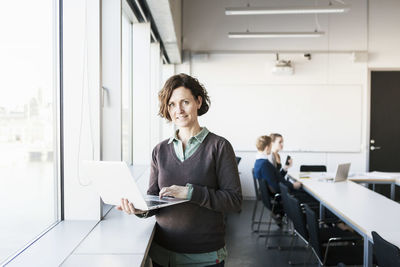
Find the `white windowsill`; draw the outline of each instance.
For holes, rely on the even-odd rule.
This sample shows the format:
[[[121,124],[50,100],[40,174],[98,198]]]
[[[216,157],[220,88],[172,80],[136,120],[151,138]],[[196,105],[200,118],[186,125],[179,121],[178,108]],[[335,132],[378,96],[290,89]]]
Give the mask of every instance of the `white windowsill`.
[[[6,265],[9,266],[59,266],[71,253],[85,237],[95,227],[98,222],[96,221],[62,221],[54,227],[19,255]]]
[[[154,234],[155,218],[142,219],[132,215],[128,215],[112,208],[102,221],[62,221],[50,230],[20,254],[7,264],[7,266],[78,266],[105,266],[104,264],[117,267],[128,266],[143,266]],[[136,165],[131,167],[133,177],[137,181],[139,186],[142,190],[146,190],[148,183],[149,167],[144,165]]]

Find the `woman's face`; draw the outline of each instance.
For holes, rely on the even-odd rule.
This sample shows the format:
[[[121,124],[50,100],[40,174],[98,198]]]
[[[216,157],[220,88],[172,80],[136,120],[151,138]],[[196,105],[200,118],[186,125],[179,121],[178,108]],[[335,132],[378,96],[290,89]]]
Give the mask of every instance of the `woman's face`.
[[[284,142],[282,137],[277,137],[273,143],[272,142],[272,147],[274,151],[279,151],[283,150],[283,146]]]
[[[176,126],[180,128],[185,127],[191,127],[198,123],[197,114],[198,110],[201,106],[202,102],[202,98],[199,96],[197,101],[193,96],[190,90],[183,87],[179,87],[174,89],[168,103],[168,111],[172,121]]]

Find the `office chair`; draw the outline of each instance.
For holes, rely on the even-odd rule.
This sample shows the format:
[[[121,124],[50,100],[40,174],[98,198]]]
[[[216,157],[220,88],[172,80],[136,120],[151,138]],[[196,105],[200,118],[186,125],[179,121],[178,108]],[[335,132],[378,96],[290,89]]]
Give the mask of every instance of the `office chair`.
[[[254,187],[256,198],[255,203],[253,208],[252,219],[251,229],[254,233],[255,232],[254,227],[255,224],[258,224],[258,230],[260,227],[261,222],[260,221],[256,221],[255,219],[256,211],[257,213],[258,202],[261,201],[261,196],[260,191],[258,185],[257,179],[255,177],[254,173],[254,169],[252,169],[252,174]]]
[[[309,246],[309,235],[306,226],[306,219],[301,207],[301,205],[298,199],[291,195],[287,193],[286,194],[286,201],[289,206],[289,209],[291,213],[291,218],[293,225],[294,235],[292,238],[290,245],[289,255],[288,256],[289,260],[288,262],[290,265],[295,264],[290,259],[291,254],[293,249],[294,242],[299,238],[303,241],[307,249]],[[284,198],[283,194],[285,194],[281,191],[282,196],[282,200]],[[304,262],[306,262],[306,259],[304,259]]]
[[[326,172],[327,170],[326,166],[324,165],[301,165],[300,168],[300,172]]]
[[[376,259],[377,263],[379,267],[383,267],[400,266],[400,249],[396,246],[387,241],[380,236],[377,232],[373,231],[372,230],[373,244],[373,249]]]
[[[306,205],[304,205],[306,213],[306,218],[309,236],[309,243],[311,246],[313,252],[321,266],[335,266],[341,262],[351,265],[363,265],[363,245],[361,237],[349,232],[343,231],[337,228],[335,229],[320,229],[315,212],[311,208]],[[325,243],[322,239],[328,240],[326,244]],[[329,231],[328,236],[326,235],[326,231]],[[327,238],[320,238],[325,235]]]
[[[293,221],[293,216],[289,201],[288,199],[289,191],[288,187],[284,184],[283,183],[279,183],[279,184],[281,195],[283,210],[288,220]]]
[[[260,235],[260,237],[266,237],[265,243],[265,247],[270,248],[279,248],[277,247],[268,247],[268,243],[269,237],[283,236],[282,235],[284,234],[271,234],[271,225],[274,224],[272,221],[273,218],[278,211],[280,194],[278,193],[271,195],[271,194],[268,188],[268,185],[265,179],[257,179],[258,182],[261,195],[261,198],[263,205],[262,211],[259,220],[261,223],[263,217],[264,209],[270,210],[269,211],[269,221],[266,223],[268,226],[267,230],[265,235]],[[260,230],[260,223],[258,226],[258,233]]]
[[[236,155],[236,160],[237,164],[239,164],[241,160],[241,157],[237,157]]]

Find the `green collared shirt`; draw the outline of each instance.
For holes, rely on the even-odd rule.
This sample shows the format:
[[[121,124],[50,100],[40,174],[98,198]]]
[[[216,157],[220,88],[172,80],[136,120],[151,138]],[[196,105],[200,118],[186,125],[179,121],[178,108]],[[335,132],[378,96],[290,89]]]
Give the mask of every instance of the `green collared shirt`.
[[[176,253],[166,249],[153,242],[149,253],[152,260],[164,266],[179,267],[179,266],[192,267],[202,267],[208,265],[213,265],[226,259],[227,253],[226,246],[216,251],[205,253],[197,253],[193,254],[183,253]],[[179,130],[176,131],[174,136],[169,139],[168,144],[173,143],[175,152],[179,160],[183,161],[193,155],[207,136],[209,131],[205,126],[199,133],[189,139],[184,150],[182,141],[178,139],[178,134]],[[190,200],[193,192],[193,188],[191,184],[186,184],[189,187],[187,199]]]
[[[187,142],[185,150],[183,150],[183,144],[181,140],[179,140],[178,135],[179,130],[176,131],[174,136],[169,139],[168,143],[169,145],[172,141],[173,143],[175,152],[177,156],[182,162],[186,159],[190,157],[198,148],[207,136],[209,132],[209,130],[205,127],[203,127],[201,131],[196,135],[189,138],[188,142]]]

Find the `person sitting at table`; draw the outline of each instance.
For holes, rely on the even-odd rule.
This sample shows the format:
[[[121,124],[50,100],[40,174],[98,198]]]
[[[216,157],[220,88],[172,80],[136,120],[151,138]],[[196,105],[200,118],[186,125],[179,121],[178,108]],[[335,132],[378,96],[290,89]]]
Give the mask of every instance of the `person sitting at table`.
[[[292,167],[293,163],[292,159],[290,158],[287,163],[286,161],[284,167],[281,161],[281,156],[280,158],[279,152],[283,150],[283,146],[284,142],[283,137],[281,134],[277,133],[274,133],[270,134],[272,146],[271,149],[271,154],[269,155],[269,159],[274,166],[276,167],[283,177],[285,177],[287,173],[289,168]]]
[[[278,170],[268,159],[268,157],[271,153],[272,145],[272,141],[271,137],[267,136],[261,136],[257,139],[256,144],[257,150],[258,150],[254,167],[254,174],[257,179],[265,179],[267,182],[269,188],[272,193],[279,193],[280,191],[279,187],[279,183],[283,183],[291,190],[297,190],[301,188],[301,182],[296,182],[292,183],[284,179],[284,178]]]
[[[319,203],[314,198],[302,189],[302,183],[297,181],[292,183],[284,178],[278,170],[272,164],[268,159],[268,157],[271,153],[272,143],[272,139],[268,136],[260,136],[256,142],[256,146],[258,151],[256,159],[254,166],[254,176],[258,179],[264,179],[267,181],[268,187],[271,193],[280,193],[279,183],[283,183],[285,185],[289,188],[289,192],[297,198],[302,203],[306,203],[312,205]],[[281,211],[283,209],[277,208]],[[281,214],[275,214],[278,215],[283,215]]]

